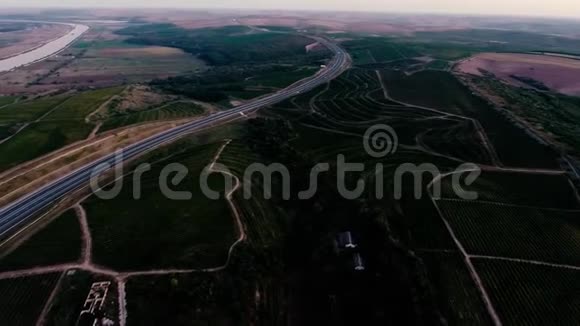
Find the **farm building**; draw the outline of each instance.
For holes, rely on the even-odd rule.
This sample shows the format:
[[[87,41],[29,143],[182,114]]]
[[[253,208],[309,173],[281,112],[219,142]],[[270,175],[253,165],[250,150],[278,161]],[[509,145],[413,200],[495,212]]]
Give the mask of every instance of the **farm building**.
[[[357,246],[353,239],[352,234],[350,231],[346,231],[348,232],[338,233],[336,241],[336,245],[339,250],[352,249],[356,248]]]
[[[357,271],[364,271],[365,269],[365,267],[361,256],[360,253],[355,253],[353,256],[353,262],[354,270]]]

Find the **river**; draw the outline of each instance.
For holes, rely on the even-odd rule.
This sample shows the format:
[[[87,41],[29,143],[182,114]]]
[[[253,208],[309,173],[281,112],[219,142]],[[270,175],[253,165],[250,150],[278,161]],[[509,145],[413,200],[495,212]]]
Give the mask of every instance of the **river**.
[[[66,48],[90,29],[86,25],[62,23],[53,23],[56,24],[65,24],[73,27],[73,30],[61,37],[28,52],[22,53],[6,59],[0,60],[0,72],[5,72],[43,60],[58,53]]]

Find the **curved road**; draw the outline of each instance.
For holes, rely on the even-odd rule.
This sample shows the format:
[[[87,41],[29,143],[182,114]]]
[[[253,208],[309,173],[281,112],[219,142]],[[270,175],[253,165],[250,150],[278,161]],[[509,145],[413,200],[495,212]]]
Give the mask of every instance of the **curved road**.
[[[337,45],[324,38],[312,37],[327,47],[334,53],[334,57],[329,64],[315,75],[270,95],[255,100],[232,109],[214,114],[209,116],[157,134],[127,147],[122,150],[122,161],[127,161],[155,148],[191,133],[219,123],[224,123],[238,119],[254,112],[261,108],[273,105],[301,93],[309,91],[337,77],[350,66],[350,57],[347,52]],[[102,158],[88,164],[52,182],[0,209],[0,239],[5,239],[32,220],[37,215],[72,192],[81,188],[89,183],[92,175],[98,172],[103,172],[120,163],[118,155],[112,153]]]

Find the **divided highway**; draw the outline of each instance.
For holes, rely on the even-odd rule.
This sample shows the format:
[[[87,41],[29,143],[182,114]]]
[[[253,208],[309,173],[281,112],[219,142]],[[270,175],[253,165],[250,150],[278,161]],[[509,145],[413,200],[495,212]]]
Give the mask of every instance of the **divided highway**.
[[[336,44],[324,38],[312,37],[332,51],[334,56],[330,63],[315,75],[277,92],[252,101],[229,110],[220,112],[160,133],[128,146],[122,150],[122,160],[126,161],[137,157],[162,145],[180,138],[188,134],[219,123],[224,123],[241,118],[246,114],[250,114],[261,108],[275,104],[302,93],[307,92],[337,77],[350,66],[351,60],[347,52]],[[32,221],[34,217],[69,194],[89,184],[91,176],[96,170],[105,170],[102,166],[107,165],[111,167],[119,163],[114,152],[100,159],[86,165],[52,182],[0,209],[0,240],[5,239]]]

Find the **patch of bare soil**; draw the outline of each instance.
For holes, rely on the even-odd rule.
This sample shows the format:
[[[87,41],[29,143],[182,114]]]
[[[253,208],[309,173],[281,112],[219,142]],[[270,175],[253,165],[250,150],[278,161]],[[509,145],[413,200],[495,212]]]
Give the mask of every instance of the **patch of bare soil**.
[[[117,114],[123,114],[129,111],[134,112],[146,110],[159,106],[165,103],[177,100],[177,96],[160,93],[145,85],[130,85],[121,94],[117,95],[112,98],[94,113],[90,118],[92,120],[101,120],[109,116]]]
[[[531,54],[501,53],[482,53],[465,60],[458,64],[455,69],[460,72],[479,76],[483,76],[486,72],[494,75],[498,78],[512,85],[523,87],[531,87],[522,81],[521,77],[528,78],[542,83],[549,88],[558,92],[569,95],[580,95],[580,60],[562,57]],[[514,78],[516,76],[520,78]]]

